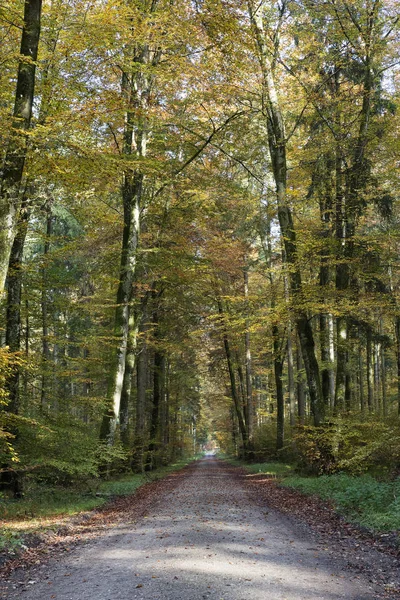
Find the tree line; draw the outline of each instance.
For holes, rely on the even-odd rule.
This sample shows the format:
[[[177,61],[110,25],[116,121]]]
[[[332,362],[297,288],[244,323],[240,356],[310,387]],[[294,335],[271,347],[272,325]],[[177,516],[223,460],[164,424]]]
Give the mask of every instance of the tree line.
[[[150,469],[197,450],[212,439],[227,451],[235,451],[250,459],[270,455],[288,456],[317,471],[364,470],[381,463],[395,470],[400,454],[400,330],[398,258],[398,57],[399,26],[397,1],[359,0],[201,1],[123,0],[104,2],[81,0],[6,0],[0,8],[1,49],[0,118],[2,161],[0,194],[1,374],[1,486],[20,496],[25,481],[37,476],[64,482],[125,468]]]

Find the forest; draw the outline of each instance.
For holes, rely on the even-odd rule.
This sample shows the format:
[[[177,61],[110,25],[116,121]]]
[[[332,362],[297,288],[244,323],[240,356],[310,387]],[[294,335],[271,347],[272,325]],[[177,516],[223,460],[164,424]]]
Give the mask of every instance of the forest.
[[[146,472],[209,448],[250,461],[286,460],[307,474],[372,474],[378,477],[397,477],[400,471],[400,125],[399,0],[2,0],[0,4],[0,342],[0,494],[18,499],[32,482],[70,486],[80,481],[129,471]]]

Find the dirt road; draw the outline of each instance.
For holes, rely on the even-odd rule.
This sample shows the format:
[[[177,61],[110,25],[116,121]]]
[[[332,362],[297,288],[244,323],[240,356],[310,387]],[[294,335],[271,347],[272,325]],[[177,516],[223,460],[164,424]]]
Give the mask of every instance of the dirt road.
[[[76,549],[70,555],[58,559],[28,575],[24,585],[14,582],[5,596],[11,600],[205,600],[373,600],[381,597],[382,589],[375,588],[363,575],[351,570],[340,556],[335,556],[325,542],[317,540],[285,517],[254,500],[242,478],[218,460],[211,458],[200,461],[181,478],[176,488],[161,496],[148,514],[136,523],[119,525]]]

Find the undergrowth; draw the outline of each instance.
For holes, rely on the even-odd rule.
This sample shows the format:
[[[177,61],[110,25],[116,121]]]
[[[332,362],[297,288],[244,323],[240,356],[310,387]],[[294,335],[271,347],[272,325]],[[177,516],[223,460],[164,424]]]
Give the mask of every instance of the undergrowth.
[[[27,485],[24,498],[15,500],[0,496],[0,517],[2,524],[0,531],[0,552],[14,553],[24,545],[24,533],[44,530],[54,527],[54,520],[75,515],[92,510],[101,506],[114,497],[133,494],[138,488],[148,482],[160,479],[175,471],[181,469],[190,461],[182,461],[163,467],[151,472],[142,474],[127,474],[107,481],[93,480],[87,481],[85,487],[80,489],[69,489],[59,486],[40,485],[34,481]]]
[[[294,473],[294,466],[280,462],[268,462],[246,463],[242,461],[234,459],[226,459],[231,464],[241,466],[245,468],[250,474],[262,474],[273,477],[280,478],[287,477]]]
[[[351,520],[366,527],[379,531],[391,531],[400,529],[400,479],[393,481],[379,481],[370,475],[352,476],[342,473],[331,475],[325,475],[318,477],[307,477],[291,476],[283,480],[281,484],[288,487],[294,488],[304,493],[316,495],[322,499],[331,501],[337,510]]]
[[[349,520],[379,532],[400,530],[400,477],[393,481],[380,481],[368,474],[358,476],[341,473],[330,475],[312,476],[300,476],[295,474],[295,469],[293,465],[277,462],[254,463],[250,464],[237,460],[229,460],[230,463],[244,467],[249,474],[262,474],[279,479],[279,485],[296,489],[305,494],[315,495],[324,500],[331,501],[337,511]]]

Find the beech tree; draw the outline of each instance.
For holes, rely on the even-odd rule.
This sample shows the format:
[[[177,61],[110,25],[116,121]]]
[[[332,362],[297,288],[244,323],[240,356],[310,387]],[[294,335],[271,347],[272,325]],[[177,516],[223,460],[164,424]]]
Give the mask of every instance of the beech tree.
[[[353,470],[358,459],[366,470],[375,460],[396,461],[386,443],[398,420],[400,359],[398,248],[398,66],[398,3],[377,0],[207,3],[95,2],[43,2],[26,2],[0,9],[2,73],[0,91],[0,138],[3,142],[1,259],[7,284],[1,307],[1,465],[21,481],[24,473],[41,473],[63,483],[120,469],[149,470],[213,441],[250,459],[287,455],[318,471]],[[373,426],[379,427],[379,442],[371,443]],[[74,452],[66,450],[70,438],[75,441]]]
[[[42,6],[42,0],[25,0],[24,5],[24,10],[19,60],[13,114],[9,129],[7,148],[3,162],[0,190],[0,220],[2,224],[0,230],[0,293],[3,292],[12,244],[15,236],[17,216],[20,204],[20,193],[23,180],[24,168],[27,150],[27,134],[29,130],[32,116],[35,85],[36,64],[39,44]]]

